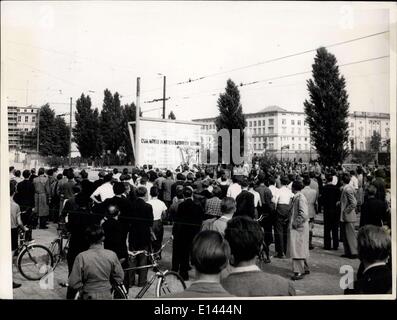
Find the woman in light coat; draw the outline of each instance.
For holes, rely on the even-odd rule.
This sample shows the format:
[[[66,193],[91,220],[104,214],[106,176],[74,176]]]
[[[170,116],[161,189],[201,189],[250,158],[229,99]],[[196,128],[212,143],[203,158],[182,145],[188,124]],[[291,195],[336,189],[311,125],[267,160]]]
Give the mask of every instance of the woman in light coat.
[[[287,242],[287,256],[292,258],[294,276],[290,279],[295,280],[299,280],[303,278],[303,276],[310,273],[307,261],[309,254],[309,221],[308,206],[306,198],[301,192],[303,185],[301,181],[294,181],[292,185],[292,191],[294,195],[292,202],[291,214]]]

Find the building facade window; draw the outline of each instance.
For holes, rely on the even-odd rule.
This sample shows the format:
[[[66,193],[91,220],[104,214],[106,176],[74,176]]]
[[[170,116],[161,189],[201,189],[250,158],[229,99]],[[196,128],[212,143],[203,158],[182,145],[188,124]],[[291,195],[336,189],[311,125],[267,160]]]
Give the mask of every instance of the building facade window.
[[[269,126],[273,126],[274,124],[274,119],[269,119],[268,122],[269,122]]]
[[[18,116],[18,122],[21,122],[21,116]]]
[[[294,134],[294,130],[295,132],[294,128],[291,128],[291,134]]]
[[[282,125],[286,125],[286,119],[282,119]]]
[[[28,116],[25,116],[25,122],[28,122]]]
[[[301,125],[301,120],[297,120],[297,125],[301,126],[299,125]]]
[[[298,128],[298,133],[300,136],[301,132],[301,128]]]
[[[273,134],[274,132],[274,127],[268,127],[268,132],[269,134]]]
[[[293,120],[291,120],[291,125],[295,125],[295,121]]]

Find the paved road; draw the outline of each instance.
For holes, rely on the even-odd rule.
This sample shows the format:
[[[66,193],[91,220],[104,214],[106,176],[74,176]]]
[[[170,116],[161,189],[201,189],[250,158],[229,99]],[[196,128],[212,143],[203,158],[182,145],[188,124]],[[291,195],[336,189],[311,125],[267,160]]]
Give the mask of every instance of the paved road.
[[[338,251],[326,251],[322,249],[322,225],[316,224],[314,232],[315,235],[314,240],[315,249],[310,252],[310,258],[309,263],[311,270],[311,274],[307,276],[302,280],[294,282],[295,287],[298,295],[329,295],[344,294],[339,284],[341,276],[340,271],[341,266],[346,265],[350,265],[357,271],[359,261],[342,258],[339,256],[344,252],[342,243]],[[21,276],[15,266],[13,267],[14,271],[14,281],[23,284],[20,288],[14,290],[14,299],[65,299],[66,295],[66,289],[59,284],[67,281],[67,268],[66,261],[59,264],[54,273],[53,282],[51,278],[46,281],[28,281]],[[258,264],[263,271],[273,274],[277,274],[288,279],[292,275],[291,271],[292,263],[290,259],[279,259],[273,258],[271,264]],[[37,242],[48,246],[57,235],[55,224],[50,224],[48,230],[33,230],[33,237]],[[170,269],[171,265],[171,244],[165,248],[161,264],[165,269]],[[129,294],[132,299],[138,293],[140,288],[132,287]],[[171,227],[166,225],[164,239],[167,239],[170,235]],[[155,297],[154,284],[147,294],[148,298]],[[190,271],[190,279],[194,281],[194,270]],[[270,249],[271,253],[275,253],[273,244]],[[149,272],[149,277],[153,274]],[[191,281],[187,283],[189,285]]]

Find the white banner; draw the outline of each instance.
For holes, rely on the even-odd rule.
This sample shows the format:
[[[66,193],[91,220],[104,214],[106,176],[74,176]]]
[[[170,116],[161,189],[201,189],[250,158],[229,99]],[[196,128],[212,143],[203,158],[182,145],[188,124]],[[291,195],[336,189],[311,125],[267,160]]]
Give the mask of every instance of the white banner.
[[[141,118],[140,122],[139,155],[139,162],[142,166],[145,164],[160,168],[174,169],[185,162],[190,165],[198,163],[199,153],[201,142],[200,134],[201,130],[201,123],[177,121],[169,120]]]

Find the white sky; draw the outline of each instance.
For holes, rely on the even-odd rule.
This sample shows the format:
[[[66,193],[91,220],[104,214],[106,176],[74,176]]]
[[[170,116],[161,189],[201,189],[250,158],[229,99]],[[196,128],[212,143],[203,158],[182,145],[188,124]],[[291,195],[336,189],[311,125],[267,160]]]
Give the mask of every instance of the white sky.
[[[233,72],[229,72],[184,85],[174,85],[177,83],[279,57],[389,30],[389,10],[379,8],[380,4],[319,3],[217,2],[71,2],[44,2],[2,1],[1,6],[1,50],[2,94],[21,107],[27,104],[41,105],[47,102],[59,113],[69,112],[69,97],[78,98],[83,91],[91,96],[95,107],[101,108],[104,88],[119,92],[123,96],[122,103],[135,101],[137,76],[141,77],[141,107],[144,111],[162,106],[161,102],[147,104],[142,102],[162,97],[162,79],[159,73],[167,75],[167,115],[171,109],[179,119],[192,119],[218,115],[216,100],[229,77],[237,83],[246,83],[311,70],[314,52]],[[347,80],[347,88],[352,111],[389,112],[389,58],[339,68]],[[278,105],[289,110],[303,111],[303,102],[307,97],[306,80],[310,77],[309,73],[240,88],[244,112],[255,112],[269,105]],[[349,63],[389,55],[388,33],[330,48],[341,64]],[[161,109],[144,113],[144,116],[160,117]]]

